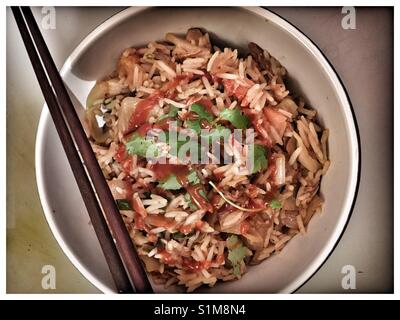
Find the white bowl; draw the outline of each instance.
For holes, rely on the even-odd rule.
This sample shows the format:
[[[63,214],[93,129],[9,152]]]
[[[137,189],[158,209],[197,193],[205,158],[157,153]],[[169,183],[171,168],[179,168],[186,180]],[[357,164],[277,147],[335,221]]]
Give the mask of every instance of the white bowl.
[[[162,39],[166,32],[184,33],[189,27],[203,27],[211,33],[212,37],[235,48],[245,48],[251,40],[266,49],[286,67],[290,76],[290,88],[304,97],[309,105],[317,109],[322,124],[330,129],[329,148],[332,164],[321,185],[321,191],[325,200],[322,213],[312,218],[307,236],[297,236],[277,255],[256,266],[251,267],[240,281],[218,283],[215,287],[202,290],[211,293],[227,292],[232,293],[241,292],[254,293],[293,292],[312,276],[327,258],[339,240],[351,212],[356,195],[359,175],[360,153],[355,120],[348,97],[337,75],[319,49],[295,27],[273,13],[261,8],[129,8],[115,15],[102,24],[86,37],[66,61],[61,71],[62,77],[75,96],[76,107],[81,113],[88,93],[95,81],[111,72],[115,67],[116,60],[125,47],[142,45],[152,40]],[[48,111],[45,107],[41,115],[36,144],[36,171],[39,194],[48,223],[58,242],[68,257],[86,278],[103,292],[115,292],[114,285],[87,213]],[[156,292],[167,292],[162,287],[154,286]]]

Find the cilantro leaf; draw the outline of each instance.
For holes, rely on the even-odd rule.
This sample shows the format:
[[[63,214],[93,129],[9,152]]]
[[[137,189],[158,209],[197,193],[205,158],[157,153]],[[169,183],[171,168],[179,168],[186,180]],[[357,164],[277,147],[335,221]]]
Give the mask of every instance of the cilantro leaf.
[[[197,161],[200,159],[201,153],[204,148],[204,147],[199,144],[198,140],[194,140],[192,139],[182,144],[179,148],[179,150],[176,156],[181,160],[185,161],[189,160],[193,163],[198,163]]]
[[[269,206],[273,209],[278,209],[282,208],[282,204],[276,199],[274,199],[270,202]]]
[[[221,139],[222,137],[225,141],[230,136],[231,132],[229,129],[221,125],[217,125],[215,128],[206,133],[202,132],[201,138],[204,139],[209,139],[209,144]]]
[[[243,244],[236,235],[231,235],[231,236],[227,238],[227,241],[226,239],[228,250],[229,248],[228,258],[232,265],[233,269],[233,273],[238,276],[241,274],[241,263],[246,256],[250,255],[249,251]]]
[[[204,190],[205,189],[201,189],[200,191],[199,189],[199,193],[205,200],[209,201],[207,196]]]
[[[207,112],[203,106],[199,104],[192,104],[190,108],[191,111],[195,113],[199,116],[199,119],[193,120],[187,120],[186,123],[187,127],[193,130],[198,134],[200,134],[201,130],[201,126],[200,122],[204,119],[210,122],[215,118],[208,112]]]
[[[200,121],[202,119],[204,119],[208,121],[212,121],[214,118],[212,114],[211,114],[207,111],[205,109],[202,105],[198,104],[192,104],[190,108],[192,112],[196,113],[199,117]]]
[[[159,183],[158,186],[166,190],[178,190],[182,188],[181,184],[178,181],[176,176],[174,175],[170,175],[167,179]]]
[[[194,184],[199,184],[200,182],[200,180],[198,176],[196,171],[194,170],[193,170],[188,174],[187,178],[189,183]]]
[[[247,253],[247,248],[241,245],[236,248],[230,251],[228,255],[228,259],[230,260],[233,265],[238,264],[246,257]]]
[[[170,132],[166,131],[163,131],[159,136],[159,141],[167,144],[171,147],[170,152],[171,155],[177,156],[180,149],[185,144],[190,141],[190,137],[186,136],[183,140],[181,136],[177,136],[176,134],[170,135]]]
[[[137,134],[134,134],[131,139],[131,140],[126,143],[126,149],[128,154],[131,155],[137,155],[143,157],[157,157],[159,153],[158,147],[156,145],[153,140],[149,139],[147,139]]]
[[[179,109],[180,108],[174,107],[176,106],[171,106],[169,112],[166,114],[162,115],[159,117],[157,122],[158,122],[164,119],[169,118],[173,118],[177,117]]]
[[[234,248],[235,245],[239,240],[237,236],[238,235],[233,235],[229,236],[226,240],[227,245],[228,249],[230,249]]]
[[[198,207],[193,203],[189,194],[190,193],[186,193],[184,197],[185,201],[187,201],[190,209],[193,211],[199,210],[198,209]]]
[[[254,145],[250,147],[250,159],[252,166],[252,172],[250,173],[255,173],[259,172],[264,169],[267,168],[268,164],[267,155],[267,151],[265,147],[261,145],[257,144]]]
[[[190,129],[194,130],[196,133],[196,134],[200,134],[201,130],[200,120],[198,119],[196,120],[187,120],[186,123],[187,127]]]
[[[158,186],[166,190],[178,190],[182,188],[182,186],[178,181],[176,176],[172,174],[167,178],[167,179],[159,183]],[[194,170],[189,173],[187,178],[188,178],[189,183],[193,184],[197,184],[201,182],[197,175],[196,170],[195,172]]]
[[[225,108],[220,114],[221,119],[231,122],[234,127],[239,129],[243,129],[247,128],[249,120],[247,116],[243,115],[238,108],[233,109],[229,109]]]
[[[189,136],[183,136],[180,134],[171,134],[166,130],[159,135],[158,140],[160,142],[164,142],[170,146],[169,153],[170,154],[178,158],[183,161],[187,161],[188,156],[192,160],[196,160],[200,155],[202,148],[199,144],[197,139],[194,139]],[[184,149],[181,148],[184,147]]]
[[[233,267],[233,271],[234,275],[239,276],[241,275],[241,267],[240,263],[236,263],[238,264],[234,264]]]

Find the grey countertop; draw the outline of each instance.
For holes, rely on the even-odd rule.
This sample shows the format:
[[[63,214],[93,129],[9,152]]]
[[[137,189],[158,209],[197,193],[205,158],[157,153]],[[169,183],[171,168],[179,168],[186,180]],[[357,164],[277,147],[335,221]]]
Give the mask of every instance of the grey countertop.
[[[393,291],[393,10],[386,8],[356,8],[356,29],[343,29],[341,23],[343,16],[341,8],[307,8],[269,8],[289,21],[302,31],[322,50],[341,78],[352,102],[360,131],[362,159],[361,181],[357,201],[346,230],[333,253],[315,275],[296,292],[302,293],[387,292]],[[44,218],[37,192],[34,170],[34,153],[35,135],[41,110],[43,106],[43,99],[9,8],[7,12],[7,254],[7,292],[49,292],[41,288],[42,266],[49,264],[57,267],[57,287],[50,292],[67,293],[91,293],[98,292],[75,268],[63,253],[53,236]],[[56,9],[56,28],[42,31],[58,67],[62,65],[75,46],[100,23],[122,9],[109,7],[103,8],[77,8],[61,7]],[[356,272],[356,290],[344,290],[341,285],[343,277],[342,268],[347,265],[355,266]],[[42,7],[34,8],[35,17],[40,17]]]

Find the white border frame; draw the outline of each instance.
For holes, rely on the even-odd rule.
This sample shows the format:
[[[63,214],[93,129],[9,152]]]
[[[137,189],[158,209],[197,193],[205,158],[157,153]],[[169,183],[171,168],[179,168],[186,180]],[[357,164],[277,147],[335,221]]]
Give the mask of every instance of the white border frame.
[[[342,214],[334,232],[325,247],[314,260],[306,271],[295,279],[292,284],[282,289],[279,293],[291,293],[303,285],[318,269],[323,264],[334,248],[337,242],[340,238],[345,227],[351,212],[357,188],[359,171],[359,153],[360,153],[357,136],[357,132],[351,106],[343,86],[336,73],[318,48],[302,33],[292,25],[274,13],[265,9],[258,7],[243,7],[249,11],[268,19],[284,28],[308,49],[316,58],[321,64],[326,73],[337,88],[337,93],[341,103],[345,106],[344,110],[350,134],[350,145],[357,147],[352,150],[353,167],[352,174],[350,178],[349,194],[348,192],[343,209],[344,214]],[[43,178],[41,163],[42,163],[42,154],[44,129],[50,115],[46,106],[41,113],[37,134],[35,160],[36,176],[40,198],[46,218],[54,236],[64,252],[81,273],[93,284],[104,293],[113,293],[92,275],[90,271],[79,262],[63,239],[54,221],[47,199]],[[64,64],[60,72],[63,77],[85,49],[104,32],[115,25],[135,14],[147,9],[149,7],[130,7],[116,14],[101,24],[86,37],[73,51]],[[214,294],[218,297],[222,294]]]

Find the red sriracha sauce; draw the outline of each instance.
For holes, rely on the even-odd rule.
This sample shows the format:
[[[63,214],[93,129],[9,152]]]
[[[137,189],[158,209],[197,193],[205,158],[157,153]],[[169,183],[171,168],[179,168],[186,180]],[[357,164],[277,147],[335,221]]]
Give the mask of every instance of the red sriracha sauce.
[[[145,226],[144,219],[139,213],[135,212],[134,219],[135,224],[135,228],[139,230],[145,230]]]
[[[118,147],[118,149],[114,157],[114,158],[117,162],[122,163],[126,158],[127,157],[126,148],[124,144],[120,144]]]
[[[193,74],[189,73],[185,74],[178,75],[172,80],[163,86],[162,90],[163,92],[167,92],[174,89],[183,81],[189,81],[193,78]]]
[[[131,172],[132,168],[133,158],[128,155],[126,151],[126,148],[124,144],[120,144],[118,147],[118,149],[114,157],[115,160],[122,165],[123,171],[128,174]]]
[[[151,168],[155,174],[156,178],[161,181],[167,179],[171,175],[175,175],[178,181],[188,192],[193,202],[200,208],[204,210],[209,212],[213,212],[213,207],[200,193],[203,189],[202,185],[199,184],[195,185],[190,185],[187,179],[187,175],[189,174],[189,168],[185,165],[167,164],[155,163]]]
[[[123,170],[125,173],[130,174],[130,173],[132,170],[133,158],[131,157],[127,158],[129,159],[124,160],[122,164]]]
[[[193,202],[200,208],[204,210],[209,212],[213,212],[213,208],[212,204],[207,201],[201,194],[202,193],[199,192],[204,191],[203,187],[200,184],[196,185],[188,185],[188,183],[187,182],[185,187],[189,194]]]
[[[175,261],[172,257],[172,256],[169,252],[164,249],[160,248],[158,248],[157,251],[162,257],[161,260],[164,264],[169,264],[167,265],[174,264],[175,262]]]
[[[188,81],[194,76],[191,74],[183,74],[177,76],[172,80],[165,84],[162,89],[157,91],[138,103],[129,121],[128,128],[124,134],[126,135],[136,130],[141,125],[147,122],[151,111],[161,98],[166,97],[173,97],[174,92],[169,92],[176,88],[182,81]]]
[[[217,255],[215,262],[220,265],[224,264],[225,260],[225,259],[224,255]]]
[[[213,114],[212,109],[213,105],[210,99],[206,98],[203,98],[195,103],[202,105],[208,113]]]
[[[248,222],[244,221],[242,221],[240,225],[240,230],[241,234],[245,234],[249,231],[249,227],[250,227]]]
[[[138,128],[135,132],[136,133],[141,136],[144,137],[146,136],[147,132],[151,130],[152,128],[153,130],[153,125],[148,123],[147,123],[140,125]]]
[[[134,131],[141,125],[147,122],[149,115],[153,108],[158,102],[162,97],[162,96],[161,92],[155,92],[157,93],[151,95],[138,103],[129,121],[128,128],[125,133],[125,135],[130,133]]]
[[[172,174],[176,176],[177,176],[179,182],[179,177],[183,177],[180,179],[182,179],[188,175],[189,171],[188,167],[185,165],[170,164],[170,163],[165,164],[159,163],[155,163],[151,168],[155,174],[156,178],[160,180],[164,180],[170,176]]]
[[[189,225],[185,225],[180,227],[179,229],[179,233],[180,232],[185,235],[189,234],[192,231],[193,227],[190,223]]]
[[[210,267],[211,263],[210,261],[196,261],[192,259],[184,258],[183,259],[182,264],[183,268],[187,269],[194,272],[198,272],[202,270],[202,269],[206,269]]]
[[[243,100],[246,95],[249,88],[247,88],[243,86],[238,85],[234,80],[229,79],[225,79],[221,82],[223,82],[224,88],[227,93],[231,96],[235,96],[239,101]]]

